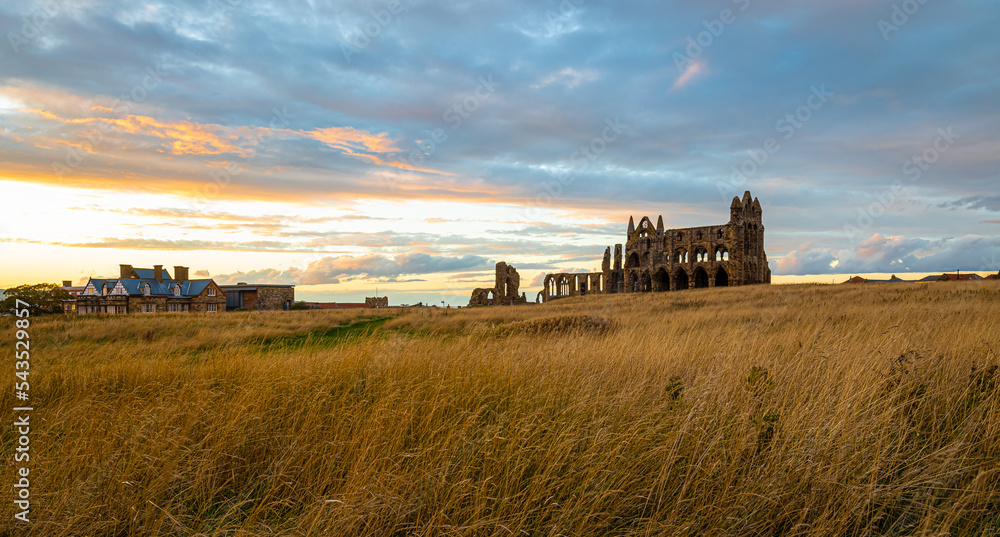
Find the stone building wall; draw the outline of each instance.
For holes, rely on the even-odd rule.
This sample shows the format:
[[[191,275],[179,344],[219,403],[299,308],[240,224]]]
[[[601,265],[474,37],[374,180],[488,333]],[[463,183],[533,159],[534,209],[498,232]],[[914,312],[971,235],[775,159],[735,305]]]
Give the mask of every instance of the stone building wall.
[[[294,301],[294,288],[290,286],[288,287],[265,287],[257,286],[257,302],[254,309],[263,310],[283,310],[290,306]],[[251,307],[245,305],[244,307]]]
[[[191,298],[190,305],[190,312],[195,313],[221,313],[226,311],[226,295],[220,288],[216,287],[216,296],[208,296],[208,287],[199,295]],[[208,307],[209,304],[216,304],[215,311],[211,312]],[[213,282],[210,286],[215,285]]]
[[[130,296],[128,299],[128,312],[132,314],[138,314],[145,313],[145,309],[146,305],[152,305],[154,310],[152,313],[162,313],[167,311],[166,304],[167,300],[166,297],[160,296],[144,296],[140,297],[134,296]]]
[[[770,283],[771,274],[763,247],[764,235],[760,203],[746,191],[742,199],[734,197],[730,209],[730,220],[727,224],[664,230],[662,215],[655,224],[647,217],[643,217],[637,226],[630,217],[624,252],[621,244],[616,244],[614,258],[609,247],[605,252],[601,272],[581,274],[577,273],[559,273],[546,275],[540,298],[545,301],[578,295],[632,292],[662,292],[704,287],[731,286]]]

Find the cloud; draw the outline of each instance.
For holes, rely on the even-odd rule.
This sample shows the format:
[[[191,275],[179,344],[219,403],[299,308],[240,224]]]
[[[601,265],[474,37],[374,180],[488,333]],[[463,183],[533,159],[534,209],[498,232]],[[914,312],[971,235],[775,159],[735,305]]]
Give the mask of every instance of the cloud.
[[[263,252],[300,252],[313,250],[292,247],[287,243],[265,240],[241,242],[207,240],[185,239],[120,238],[119,238],[107,237],[98,241],[90,242],[48,242],[49,245],[68,247],[121,249],[126,250],[221,250]],[[9,239],[0,239],[0,242],[5,242]]]
[[[983,219],[963,212],[1000,210],[1000,201],[990,193],[1000,161],[998,79],[988,68],[1000,57],[1000,42],[990,33],[1000,22],[1000,3],[985,1],[922,5],[919,16],[936,24],[906,24],[887,44],[872,23],[869,32],[856,32],[858,21],[886,20],[892,12],[880,2],[754,3],[679,73],[673,61],[717,14],[698,3],[641,3],[587,2],[565,12],[526,2],[426,2],[396,18],[348,62],[339,49],[371,19],[367,8],[346,3],[253,1],[234,9],[227,3],[166,0],[126,4],[94,0],[84,9],[65,9],[49,20],[51,30],[6,57],[0,75],[0,148],[4,176],[17,181],[189,197],[203,193],[213,174],[231,165],[241,169],[213,201],[261,200],[303,204],[409,199],[462,201],[471,204],[507,204],[515,221],[526,206],[542,199],[545,208],[627,223],[627,213],[662,215],[679,226],[719,223],[729,203],[719,192],[767,139],[776,138],[782,148],[745,179],[764,204],[768,250],[793,252],[780,270],[822,270],[827,263],[884,264],[914,236],[951,245]],[[336,247],[418,249],[461,255],[540,253],[555,258],[602,254],[595,228],[591,240],[545,240],[546,233],[573,238],[572,226],[526,223],[499,241],[419,233],[282,235],[287,223],[201,217],[207,220],[183,225],[205,229],[215,221],[227,229],[254,228],[288,251]],[[884,240],[845,250],[837,233],[855,207],[866,207],[897,180],[910,181],[906,203],[895,203],[878,224]],[[950,128],[962,137],[914,180],[907,165],[933,147],[939,129]],[[133,247],[244,248],[243,244],[164,235]],[[820,108],[807,110],[813,86],[826,84],[836,95]],[[799,112],[810,116],[786,139],[777,122]],[[613,142],[600,141],[609,117],[630,127]],[[0,5],[1,19],[18,22],[26,13],[18,3]],[[499,82],[494,93],[482,93],[480,77]],[[53,173],[53,163],[63,163],[78,160],[68,172]],[[102,126],[108,129],[97,143],[87,138]],[[149,85],[150,68],[162,75],[159,85]]]
[[[408,253],[390,257],[377,254],[357,256],[324,257],[312,262],[304,269],[291,268],[282,270],[273,268],[219,275],[214,278],[219,283],[236,283],[241,281],[249,283],[291,283],[303,285],[332,284],[358,279],[379,279],[383,281],[420,281],[418,280],[399,280],[403,276],[443,273],[475,269],[491,268],[491,261],[486,258],[472,255],[458,256],[438,256],[421,253]]]
[[[688,83],[703,72],[705,68],[705,63],[701,60],[693,60],[688,62],[687,66],[684,71],[673,84],[672,89],[677,89],[685,87]]]
[[[775,274],[789,275],[855,273],[927,272],[932,273],[958,270],[975,271],[993,271],[1000,268],[1000,237],[987,237],[975,235],[937,239],[897,236],[885,236],[877,233],[849,249],[837,250],[811,244],[806,244],[778,259]]]
[[[1000,195],[985,196],[983,195],[976,195],[958,199],[954,201],[940,204],[939,207],[952,208],[964,208],[973,210],[982,209],[993,212],[1000,212]]]
[[[536,84],[530,86],[536,89],[543,88],[551,84],[556,83],[560,84],[569,89],[573,89],[584,83],[596,81],[599,77],[599,73],[592,69],[577,70],[570,67],[567,67],[557,72],[553,73],[546,76]]]
[[[267,129],[234,128],[215,124],[204,124],[188,121],[162,121],[148,116],[138,115],[127,115],[122,118],[97,116],[91,117],[63,118],[45,110],[33,109],[25,109],[24,111],[38,115],[47,120],[59,121],[67,125],[83,125],[89,128],[94,125],[102,124],[114,128],[117,140],[128,140],[123,135],[134,135],[162,139],[163,143],[160,150],[175,155],[209,155],[232,154],[245,157],[252,154],[252,146],[256,140],[269,134]],[[85,149],[89,153],[95,153],[102,149],[100,141],[95,145],[86,135],[93,136],[94,130],[87,131],[81,130],[77,135],[88,142],[88,146],[79,142],[62,140],[62,144]],[[114,110],[104,107],[96,106],[93,111],[113,114]],[[43,138],[43,142],[52,142],[52,138]],[[142,142],[137,138],[133,138],[133,142]],[[109,129],[99,129],[107,133]]]
[[[366,160],[377,165],[394,167],[406,170],[443,175],[453,175],[428,168],[416,166],[402,160],[404,151],[394,145],[387,132],[372,133],[350,127],[327,127],[301,133],[301,135],[314,139],[351,156]],[[395,155],[396,159],[387,159],[382,155]]]
[[[234,127],[185,121],[166,121],[143,115],[127,115],[121,118],[103,116],[67,118],[61,117],[47,110],[30,108],[22,111],[65,124],[89,126],[101,123],[114,128],[117,135],[116,140],[125,140],[121,135],[131,135],[163,139],[162,151],[175,155],[233,155],[244,158],[255,156],[257,149],[275,136],[283,138],[302,137],[318,141],[349,156],[378,165],[419,172],[446,175],[450,174],[410,164],[403,159],[405,151],[395,146],[388,132],[372,132],[352,127],[327,127],[310,130],[275,129],[266,127]],[[39,140],[43,147],[50,148],[60,145],[80,148],[92,153],[101,150],[92,141],[92,131],[76,133],[86,142],[62,140],[45,137]],[[115,110],[101,106],[93,106],[92,111],[114,116]]]

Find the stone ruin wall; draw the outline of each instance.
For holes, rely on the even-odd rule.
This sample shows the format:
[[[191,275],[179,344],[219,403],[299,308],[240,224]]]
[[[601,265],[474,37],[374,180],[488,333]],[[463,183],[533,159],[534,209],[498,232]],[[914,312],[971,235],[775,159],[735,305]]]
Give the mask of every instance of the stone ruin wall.
[[[504,262],[497,262],[495,269],[495,284],[493,288],[477,288],[472,291],[468,306],[515,305],[528,303],[524,293],[519,293],[520,277],[515,267],[508,265]]]
[[[545,301],[587,294],[672,291],[693,288],[769,284],[771,275],[763,245],[763,229],[760,203],[746,191],[742,200],[735,196],[731,205],[731,218],[727,224],[665,230],[661,215],[655,225],[648,217],[641,217],[638,227],[630,217],[624,252],[621,244],[616,244],[614,255],[608,247],[604,254],[601,272],[585,273],[559,273],[546,275],[538,300]]]

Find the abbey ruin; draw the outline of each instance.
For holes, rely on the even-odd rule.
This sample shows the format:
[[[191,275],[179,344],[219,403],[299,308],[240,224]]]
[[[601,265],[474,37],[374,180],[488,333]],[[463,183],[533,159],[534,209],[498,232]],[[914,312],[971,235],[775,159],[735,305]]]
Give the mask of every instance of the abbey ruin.
[[[520,276],[515,268],[503,262],[497,262],[495,269],[495,284],[493,288],[477,288],[473,289],[468,306],[507,305],[527,304],[527,299],[522,292],[519,296]]]
[[[764,232],[759,201],[746,191],[741,199],[734,196],[730,210],[730,222],[722,225],[664,230],[662,215],[654,226],[648,217],[642,217],[637,226],[630,216],[623,260],[622,244],[616,244],[613,258],[610,247],[605,250],[601,272],[587,273],[559,273],[546,275],[539,299],[544,302],[577,295],[618,293],[671,291],[696,288],[770,284],[771,274],[763,247]]]

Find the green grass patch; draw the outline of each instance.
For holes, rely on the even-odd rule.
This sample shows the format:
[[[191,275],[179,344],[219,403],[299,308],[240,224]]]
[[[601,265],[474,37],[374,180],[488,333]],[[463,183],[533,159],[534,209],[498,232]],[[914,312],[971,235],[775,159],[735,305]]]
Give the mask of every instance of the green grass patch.
[[[319,348],[331,347],[351,339],[357,339],[383,336],[383,325],[393,318],[391,315],[369,318],[360,318],[352,320],[340,325],[312,330],[306,333],[259,339],[259,344],[271,350],[295,348]]]

